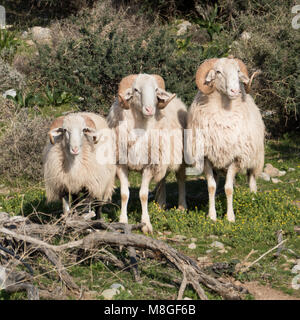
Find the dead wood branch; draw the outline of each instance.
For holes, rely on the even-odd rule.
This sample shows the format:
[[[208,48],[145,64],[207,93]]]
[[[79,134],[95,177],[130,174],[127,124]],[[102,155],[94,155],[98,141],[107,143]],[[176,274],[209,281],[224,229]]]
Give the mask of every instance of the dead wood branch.
[[[133,271],[134,279],[139,280],[138,259],[136,253],[136,249],[143,251],[148,251],[154,253],[152,258],[163,258],[173,267],[179,270],[183,275],[183,280],[180,286],[178,295],[178,299],[182,299],[186,285],[191,285],[197,293],[201,300],[208,299],[204,291],[203,286],[223,297],[225,299],[242,299],[239,290],[235,287],[222,282],[212,276],[205,273],[197,264],[193,259],[179,252],[164,242],[140,234],[130,233],[134,230],[142,229],[143,224],[131,225],[113,222],[114,223],[108,223],[100,219],[91,221],[79,216],[69,217],[64,220],[62,219],[59,223],[44,225],[40,225],[32,223],[27,219],[23,219],[23,223],[13,223],[10,218],[0,220],[0,237],[7,237],[26,244],[31,249],[44,254],[45,256],[55,267],[61,280],[69,289],[78,293],[79,289],[72,278],[67,272],[62,262],[60,254],[64,252],[69,253],[77,250],[83,250],[86,252],[93,252],[97,251],[97,255],[101,254],[106,256],[106,261],[111,261],[123,270],[127,267],[113,255],[103,251],[103,248],[109,246],[113,248],[126,247],[129,253],[130,263],[129,267]],[[62,240],[62,233],[65,239],[71,240],[62,244],[54,245],[52,239]]]

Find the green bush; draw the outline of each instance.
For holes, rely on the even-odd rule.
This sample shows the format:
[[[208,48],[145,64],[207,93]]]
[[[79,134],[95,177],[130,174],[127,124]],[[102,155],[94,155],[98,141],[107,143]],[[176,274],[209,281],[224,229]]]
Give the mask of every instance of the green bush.
[[[118,31],[114,24],[110,27],[112,22],[108,19],[94,31],[84,26],[80,31],[82,36],[76,40],[63,41],[54,52],[48,47],[41,47],[38,61],[36,63],[36,73],[41,74],[41,81],[59,89],[80,96],[84,99],[81,104],[81,109],[96,111],[100,109],[106,112],[110,106],[117,91],[119,81],[126,75],[134,73],[158,73],[165,79],[167,90],[174,92],[187,103],[190,104],[196,93],[196,88],[194,79],[197,67],[204,59],[226,54],[228,47],[213,43],[208,47],[204,48],[200,44],[188,43],[183,47],[177,42],[178,38],[169,27],[152,28],[134,38],[125,31]]]

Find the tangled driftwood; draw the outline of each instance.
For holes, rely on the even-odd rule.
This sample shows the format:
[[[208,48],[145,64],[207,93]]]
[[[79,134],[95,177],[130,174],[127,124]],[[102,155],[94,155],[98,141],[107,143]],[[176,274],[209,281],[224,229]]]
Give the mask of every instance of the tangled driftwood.
[[[245,291],[242,287],[238,287],[231,283],[214,277],[204,272],[193,259],[179,252],[164,242],[131,231],[142,229],[143,224],[133,225],[118,223],[108,223],[102,220],[87,220],[84,216],[74,215],[46,224],[34,223],[29,218],[18,216],[13,217],[5,213],[0,213],[0,267],[5,269],[5,273],[10,275],[11,281],[2,281],[2,288],[10,292],[22,290],[26,290],[29,299],[37,299],[41,297],[49,299],[60,298],[44,290],[33,287],[32,282],[33,276],[26,272],[21,276],[11,268],[17,263],[27,264],[20,256],[28,259],[36,254],[43,254],[55,268],[61,280],[72,293],[79,298],[81,297],[80,289],[69,274],[62,262],[62,253],[69,253],[75,249],[86,252],[97,250],[99,258],[122,269],[131,269],[136,281],[140,281],[136,249],[154,253],[149,256],[153,258],[164,258],[171,266],[176,268],[182,273],[183,277],[178,294],[178,299],[182,299],[186,286],[191,285],[197,293],[200,299],[208,299],[203,286],[226,299],[241,299]],[[106,249],[107,245],[113,248],[126,247],[131,261],[127,265]],[[9,254],[1,249],[7,247],[7,243],[13,243],[18,252]],[[52,243],[55,238],[56,243],[72,239],[56,246]]]

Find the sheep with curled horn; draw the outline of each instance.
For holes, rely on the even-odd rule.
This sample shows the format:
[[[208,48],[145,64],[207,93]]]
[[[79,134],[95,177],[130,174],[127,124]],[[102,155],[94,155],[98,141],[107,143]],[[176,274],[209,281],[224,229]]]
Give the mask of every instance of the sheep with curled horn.
[[[199,90],[188,112],[188,127],[194,131],[198,130],[201,134],[204,151],[204,171],[207,181],[209,197],[209,217],[215,221],[217,217],[215,207],[216,180],[219,171],[226,171],[225,193],[227,198],[227,219],[232,222],[236,221],[233,209],[233,187],[235,175],[239,172],[247,171],[250,189],[253,193],[257,191],[256,179],[262,170],[264,162],[264,124],[259,110],[249,93],[253,76],[249,79],[248,71],[244,63],[239,59],[229,57],[219,59],[215,58],[204,61],[197,70],[196,77],[196,83]],[[198,158],[194,139],[191,157],[197,162]]]
[[[83,190],[87,191],[90,198],[94,198],[102,202],[110,200],[114,189],[114,183],[116,172],[116,168],[114,155],[111,151],[114,142],[114,138],[112,130],[108,128],[106,120],[102,117],[93,113],[83,112],[79,113],[71,113],[65,116],[58,117],[52,123],[48,133],[49,138],[45,146],[43,153],[43,168],[47,202],[62,200],[64,215],[70,211],[70,194],[76,195]]]
[[[146,224],[143,229],[144,234],[153,231],[148,212],[148,201],[149,185],[152,179],[159,184],[157,202],[162,206],[166,204],[165,176],[170,171],[176,171],[179,191],[178,203],[180,208],[186,208],[185,193],[185,170],[183,162],[183,130],[186,124],[187,110],[185,105],[176,95],[165,91],[165,84],[163,79],[160,75],[137,74],[127,76],[121,80],[117,97],[111,108],[107,119],[109,126],[116,131],[117,149],[117,173],[121,186],[121,209],[120,222],[128,223],[127,206],[129,198],[129,189],[128,174],[130,170],[141,172],[142,180],[139,193],[142,209],[142,216],[141,221]],[[123,139],[126,135],[127,139]],[[125,159],[121,159],[125,155]]]

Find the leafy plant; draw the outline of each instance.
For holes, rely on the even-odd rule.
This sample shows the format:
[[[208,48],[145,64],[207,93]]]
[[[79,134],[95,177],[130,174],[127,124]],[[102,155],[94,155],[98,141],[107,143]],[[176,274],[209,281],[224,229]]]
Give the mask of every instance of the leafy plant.
[[[194,22],[200,26],[206,29],[212,40],[214,34],[219,34],[221,31],[223,27],[222,26],[218,21],[217,23],[218,15],[218,7],[216,3],[214,7],[212,10],[203,11],[200,18],[195,18]]]
[[[54,88],[50,89],[48,85],[47,83],[44,94],[42,97],[41,101],[45,100],[43,104],[55,106],[58,106],[63,104],[67,104],[75,102],[79,102],[81,99],[77,96],[73,96],[72,94],[65,91],[61,91],[57,90]]]
[[[13,101],[18,107],[25,108],[30,107],[34,105],[37,98],[37,96],[36,96],[32,93],[31,92],[27,93],[21,90],[17,90],[16,95],[17,96],[14,96],[8,95],[7,98]]]

